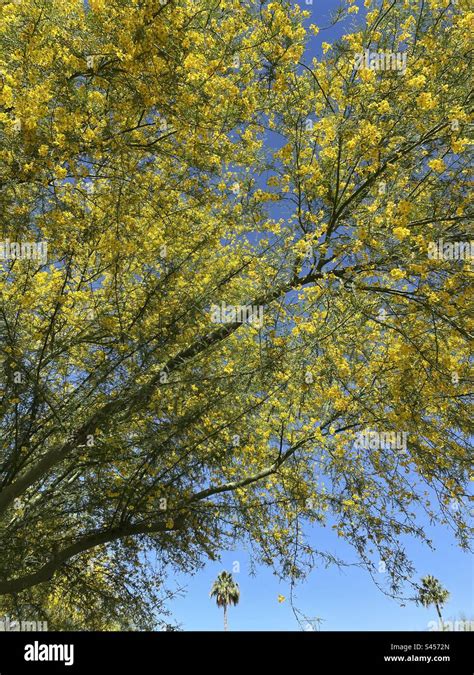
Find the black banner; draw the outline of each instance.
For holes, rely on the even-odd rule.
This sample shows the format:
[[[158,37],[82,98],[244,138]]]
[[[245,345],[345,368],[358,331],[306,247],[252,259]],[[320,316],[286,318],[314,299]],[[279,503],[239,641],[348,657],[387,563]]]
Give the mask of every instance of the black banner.
[[[336,673],[347,667],[349,673],[370,668],[369,672],[406,673],[455,673],[461,675],[473,673],[472,650],[473,641],[470,632],[375,632],[234,632],[224,633],[202,632],[112,633],[69,632],[0,632],[0,675],[20,675],[32,673],[137,673],[156,673],[174,667],[181,669],[186,666],[196,669],[205,668],[237,667],[248,668],[264,667],[266,672],[273,666],[281,669],[287,662],[293,668],[308,667],[315,672],[329,672],[332,667]]]

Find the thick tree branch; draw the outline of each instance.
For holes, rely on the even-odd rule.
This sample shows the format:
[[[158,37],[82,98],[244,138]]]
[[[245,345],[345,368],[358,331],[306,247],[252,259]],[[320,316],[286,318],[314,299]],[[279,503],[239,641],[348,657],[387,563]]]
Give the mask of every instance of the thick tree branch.
[[[0,582],[0,596],[18,592],[50,580],[56,571],[66,562],[77,555],[101,545],[129,536],[144,534],[152,535],[162,532],[170,532],[182,529],[186,521],[186,517],[183,513],[190,505],[214,495],[232,491],[256,482],[274,473],[302,446],[314,439],[310,438],[304,439],[290,448],[278,457],[272,465],[261,471],[240,480],[229,482],[219,486],[210,487],[194,494],[177,508],[182,512],[170,525],[162,521],[151,523],[130,524],[107,530],[92,533],[56,554],[52,559],[36,572],[18,578]]]

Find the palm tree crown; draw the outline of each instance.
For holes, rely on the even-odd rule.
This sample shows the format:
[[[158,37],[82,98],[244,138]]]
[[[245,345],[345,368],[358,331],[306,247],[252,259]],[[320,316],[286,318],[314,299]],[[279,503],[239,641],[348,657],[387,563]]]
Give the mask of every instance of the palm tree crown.
[[[433,604],[436,608],[436,609],[441,622],[442,620],[440,609],[447,601],[450,595],[448,591],[442,587],[441,582],[431,575],[421,578],[421,584],[418,595],[418,600],[423,606],[428,607]]]
[[[211,589],[210,596],[215,598],[217,606],[224,608],[224,630],[227,630],[227,607],[230,605],[237,605],[240,598],[240,592],[238,584],[232,579],[232,574],[225,571],[222,571],[218,576]]]

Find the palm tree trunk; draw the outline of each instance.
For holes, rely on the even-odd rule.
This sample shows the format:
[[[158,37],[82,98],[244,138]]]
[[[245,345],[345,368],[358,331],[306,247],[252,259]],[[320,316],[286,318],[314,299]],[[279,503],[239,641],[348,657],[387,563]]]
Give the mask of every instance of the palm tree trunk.
[[[439,606],[436,602],[435,604],[435,608],[436,606],[437,613],[439,617],[441,627],[443,630],[443,621]]]
[[[227,615],[227,605],[224,605],[224,631],[226,631],[228,630]]]

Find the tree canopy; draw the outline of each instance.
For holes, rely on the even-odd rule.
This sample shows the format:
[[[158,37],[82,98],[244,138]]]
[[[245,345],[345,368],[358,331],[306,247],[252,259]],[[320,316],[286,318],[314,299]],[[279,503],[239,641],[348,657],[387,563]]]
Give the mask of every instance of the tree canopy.
[[[332,556],[316,546],[318,528],[329,527],[355,547],[361,562],[372,572],[381,559],[387,567],[387,593],[398,594],[414,572],[406,549],[411,536],[429,542],[419,516],[450,528],[462,547],[469,544],[467,493],[470,466],[469,437],[470,257],[444,254],[444,243],[468,242],[469,208],[470,36],[473,14],[444,0],[366,1],[359,13],[352,0],[339,11],[347,31],[318,57],[309,57],[308,38],[319,31],[307,9],[281,0],[89,0],[26,0],[4,3],[0,20],[1,233],[11,252],[0,261],[0,610],[34,605],[49,618],[51,626],[149,627],[149,606],[161,606],[167,569],[190,571],[240,541],[251,547],[255,560],[296,581],[317,562],[332,562]],[[357,54],[406,53],[405,71],[353,67]],[[47,260],[31,253],[40,243],[47,244]]]

